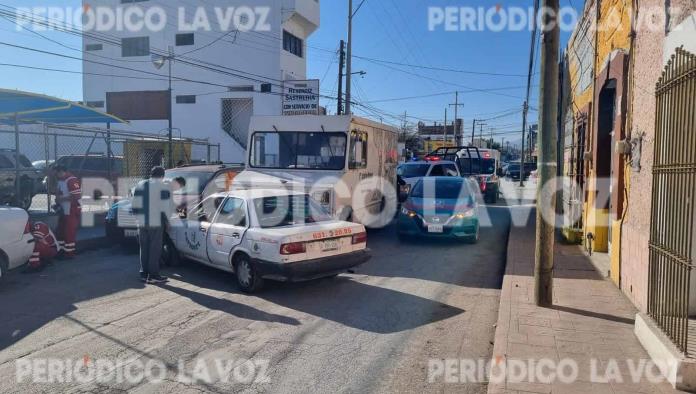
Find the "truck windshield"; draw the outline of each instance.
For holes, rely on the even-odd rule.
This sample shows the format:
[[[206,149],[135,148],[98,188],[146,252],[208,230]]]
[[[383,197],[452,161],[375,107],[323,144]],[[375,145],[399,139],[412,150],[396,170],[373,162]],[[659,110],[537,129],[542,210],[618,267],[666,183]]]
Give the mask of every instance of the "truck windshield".
[[[334,132],[311,133],[307,132],[257,132],[253,135],[249,161],[251,167],[273,169],[303,169],[326,170],[341,170],[345,168],[346,160],[346,147],[347,137],[346,133]]]
[[[254,204],[257,217],[260,227],[265,228],[271,228],[295,225],[300,224],[306,224],[329,221],[331,217],[318,203],[311,199],[309,195],[291,195],[289,196],[276,196],[259,198],[254,200]]]

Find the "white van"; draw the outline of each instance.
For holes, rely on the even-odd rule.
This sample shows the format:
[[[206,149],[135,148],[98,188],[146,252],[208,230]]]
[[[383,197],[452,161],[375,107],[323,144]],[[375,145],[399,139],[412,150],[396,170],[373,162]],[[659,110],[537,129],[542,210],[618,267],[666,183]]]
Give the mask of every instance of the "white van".
[[[235,178],[233,188],[258,188],[279,187],[307,192],[338,219],[352,221],[373,227],[379,227],[388,223],[388,212],[394,213],[397,205],[396,178],[396,168],[398,163],[397,130],[389,126],[354,116],[324,116],[307,115],[303,116],[253,116],[250,125],[246,169]]]

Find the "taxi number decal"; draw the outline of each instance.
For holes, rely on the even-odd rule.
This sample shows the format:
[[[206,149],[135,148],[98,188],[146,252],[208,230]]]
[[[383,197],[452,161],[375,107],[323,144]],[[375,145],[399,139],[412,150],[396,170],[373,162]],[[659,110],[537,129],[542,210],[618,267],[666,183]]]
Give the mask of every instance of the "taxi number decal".
[[[344,228],[342,229],[335,230],[329,231],[322,231],[313,233],[313,238],[314,240],[326,238],[341,237],[341,236],[352,235],[352,229],[350,228]]]

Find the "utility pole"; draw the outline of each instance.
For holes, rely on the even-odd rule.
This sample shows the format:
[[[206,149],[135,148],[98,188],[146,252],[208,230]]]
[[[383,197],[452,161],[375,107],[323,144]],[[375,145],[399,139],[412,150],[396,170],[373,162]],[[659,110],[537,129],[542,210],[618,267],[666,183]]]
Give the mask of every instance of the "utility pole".
[[[444,121],[443,126],[443,133],[444,145],[442,146],[446,146],[447,142],[447,107],[445,107]]]
[[[338,89],[338,94],[337,115],[342,115],[343,111],[343,69],[345,62],[345,41],[341,39],[340,43],[339,62]]]
[[[455,94],[455,103],[448,105],[454,107],[454,125],[453,130],[454,140],[455,146],[460,146],[463,142],[462,130],[459,129],[458,124],[459,126],[458,119],[458,110],[459,106],[464,107],[464,103],[460,104],[458,100],[458,90]]]
[[[471,142],[471,146],[474,146],[475,134],[475,128],[477,120],[475,119],[473,119],[472,126],[472,133]]]
[[[482,136],[483,130],[483,126],[487,124],[483,122],[479,122],[480,129],[479,132],[479,145],[482,145],[483,143]],[[482,146],[479,146],[479,148],[482,148]]]
[[[458,119],[458,110],[460,106],[464,107],[463,103],[460,104],[458,100],[458,90],[455,94],[455,103],[449,105],[454,107],[454,132],[453,130],[455,144],[458,146],[462,145],[463,141],[462,131],[459,127]]]
[[[559,72],[558,65],[559,43],[559,29],[558,22],[559,0],[543,0],[543,7],[544,11],[542,20],[541,65],[539,127],[538,133],[539,143],[539,158],[538,162],[539,178],[537,205],[535,269],[535,301],[538,306],[549,306],[553,304],[553,280],[555,223],[545,221],[555,217],[556,211],[556,200],[554,196],[556,188],[557,150],[557,136],[556,131],[558,108],[558,94]]]
[[[523,105],[523,117],[522,136],[520,156],[520,182],[519,186],[524,188],[524,175],[525,153],[525,136],[526,132],[527,116],[528,106],[526,100]]]
[[[525,141],[525,134],[527,126],[527,119],[531,89],[532,75],[533,75],[537,32],[537,19],[539,8],[539,4],[540,0],[534,0],[534,28],[532,29],[530,47],[528,69],[526,92],[526,99],[523,104],[522,139],[520,154],[520,187],[524,187]]]
[[[354,15],[353,10],[353,0],[348,0],[348,27],[347,50],[346,73],[346,94],[345,113],[349,115],[351,114],[351,90],[352,68],[352,20]]]

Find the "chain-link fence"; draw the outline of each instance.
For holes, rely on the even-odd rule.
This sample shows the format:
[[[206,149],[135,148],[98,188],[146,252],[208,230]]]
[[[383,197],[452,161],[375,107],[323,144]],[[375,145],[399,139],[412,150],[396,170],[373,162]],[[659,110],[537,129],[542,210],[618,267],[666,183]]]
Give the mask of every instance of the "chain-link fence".
[[[52,201],[52,183],[48,177],[47,167],[54,163],[63,165],[78,178],[102,179],[112,186],[113,196],[125,195],[135,183],[146,177],[153,166],[160,165],[167,167],[171,150],[171,160],[174,166],[199,163],[220,162],[220,144],[211,144],[208,140],[174,137],[171,143],[166,135],[119,130],[106,128],[45,124],[24,124],[16,127],[0,124],[0,204],[18,206],[37,213],[51,211]],[[83,196],[83,210],[104,211],[108,200]],[[102,189],[111,189],[107,186]]]

